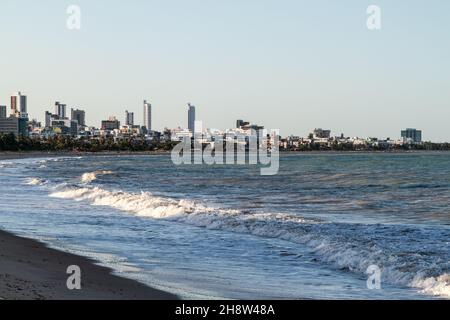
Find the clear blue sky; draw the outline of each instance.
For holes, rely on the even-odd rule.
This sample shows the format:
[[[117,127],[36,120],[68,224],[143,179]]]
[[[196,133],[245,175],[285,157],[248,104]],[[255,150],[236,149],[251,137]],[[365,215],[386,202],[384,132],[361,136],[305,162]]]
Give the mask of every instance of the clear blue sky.
[[[149,99],[154,107],[154,128],[187,126],[186,104],[190,102],[197,106],[197,118],[203,120],[206,127],[222,128],[233,127],[236,119],[243,118],[270,128],[280,128],[282,135],[294,134],[305,135],[316,127],[330,128],[335,134],[343,133],[352,136],[398,137],[403,127],[416,127],[424,129],[424,139],[436,141],[450,140],[450,1],[379,0],[375,1],[351,0],[268,1],[262,0],[186,1],[40,0],[1,0],[0,5],[0,104],[9,104],[9,96],[19,89],[28,95],[30,116],[42,120],[45,109],[53,111],[54,100],[86,109],[88,124],[99,126],[102,119],[115,114],[123,122],[125,108],[135,112],[136,121],[142,123],[142,99]],[[70,32],[66,27],[66,8],[72,4],[80,5],[82,12],[82,30]],[[366,27],[366,9],[372,3],[382,8],[382,30],[369,32]]]

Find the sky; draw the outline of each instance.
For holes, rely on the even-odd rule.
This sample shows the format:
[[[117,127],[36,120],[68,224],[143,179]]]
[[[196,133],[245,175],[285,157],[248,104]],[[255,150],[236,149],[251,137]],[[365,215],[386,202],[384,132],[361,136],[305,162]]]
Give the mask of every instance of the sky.
[[[123,122],[125,110],[134,111],[136,123],[143,124],[142,100],[146,99],[153,104],[153,127],[157,130],[187,126],[187,102],[196,105],[197,120],[202,120],[205,128],[233,128],[238,118],[279,130],[283,137],[292,134],[304,136],[317,127],[331,129],[333,134],[364,137],[399,138],[401,129],[408,127],[422,129],[425,140],[450,142],[450,0],[341,0],[218,0],[162,1],[70,0],[0,0],[0,105],[9,105],[9,98],[16,90],[28,95],[28,111],[31,117],[42,121],[46,110],[53,111],[55,100],[86,111],[88,125],[100,126],[100,121],[114,115]],[[369,30],[365,24],[369,16],[366,11],[370,4],[381,8],[381,30]],[[81,30],[67,29],[67,7],[77,4],[81,10]]]

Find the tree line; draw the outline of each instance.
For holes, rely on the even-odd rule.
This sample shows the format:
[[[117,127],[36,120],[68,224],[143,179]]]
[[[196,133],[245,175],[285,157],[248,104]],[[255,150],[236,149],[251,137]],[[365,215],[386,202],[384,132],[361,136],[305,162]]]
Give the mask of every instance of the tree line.
[[[166,151],[172,150],[176,142],[169,142],[147,141],[144,139],[138,139],[133,137],[117,141],[110,137],[101,137],[97,139],[87,138],[75,138],[61,135],[45,138],[17,137],[13,134],[0,134],[0,151],[69,151],[90,152],[113,151],[155,151],[159,150]]]
[[[24,136],[17,137],[13,134],[0,134],[0,151],[41,151],[45,152],[56,151],[99,152],[106,151],[171,151],[178,142],[160,142],[156,140],[150,141],[141,138],[131,137],[115,141],[113,137],[85,138],[76,138],[60,135],[44,138],[22,137]],[[285,149],[281,149],[281,151],[377,151],[425,150],[442,151],[450,151],[450,143],[437,143],[425,142],[421,144],[411,144],[388,146],[378,145],[354,145],[350,143],[344,144],[335,142],[330,145],[322,145],[318,143],[313,143]]]

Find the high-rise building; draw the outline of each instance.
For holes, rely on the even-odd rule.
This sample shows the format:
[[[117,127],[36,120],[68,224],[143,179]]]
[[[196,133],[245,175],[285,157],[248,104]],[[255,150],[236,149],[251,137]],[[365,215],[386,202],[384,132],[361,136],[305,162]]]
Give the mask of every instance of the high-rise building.
[[[189,103],[188,104],[188,128],[190,132],[194,133],[195,131],[195,121],[196,115],[195,106],[194,106]]]
[[[66,119],[66,105],[59,102],[55,102],[55,114],[61,119]]]
[[[134,113],[132,112],[125,111],[125,125],[128,126],[134,126]]]
[[[11,97],[11,115],[16,117],[27,118],[28,118],[27,109],[27,96],[21,94],[21,92],[16,92],[18,93],[12,96]]]
[[[2,105],[0,105],[0,118],[6,118],[7,116],[7,107]]]
[[[52,116],[53,114],[51,112],[47,111],[45,113],[45,126],[46,128],[50,128],[51,126]]]
[[[143,111],[144,119],[144,125],[148,131],[148,132],[152,131],[152,105],[145,100],[144,101],[143,107],[144,109],[144,113]]]
[[[408,139],[415,143],[421,143],[422,141],[422,131],[420,130],[415,129],[411,128],[407,128],[406,130],[402,130],[401,132],[401,136],[404,140],[408,140]]]
[[[79,126],[85,127],[86,126],[85,117],[85,112],[84,110],[74,109],[72,107],[71,112],[71,120],[77,122]]]

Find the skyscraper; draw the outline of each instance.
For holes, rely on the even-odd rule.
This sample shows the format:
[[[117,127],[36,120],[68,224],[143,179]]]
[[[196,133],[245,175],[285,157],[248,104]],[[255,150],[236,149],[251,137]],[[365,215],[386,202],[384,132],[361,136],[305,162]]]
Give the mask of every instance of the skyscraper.
[[[125,111],[125,125],[128,126],[133,126],[134,124],[134,113],[132,112]],[[145,114],[145,109],[144,112]]]
[[[27,96],[21,94],[21,92],[18,92],[18,93],[12,96],[11,97],[11,115],[16,117],[27,118],[28,118],[27,109]]]
[[[144,125],[147,129],[149,131],[153,130],[152,129],[152,108],[151,104],[144,100],[144,113],[143,111],[144,119]]]
[[[1,104],[0,109],[0,118],[6,118],[7,116],[7,108],[6,106],[2,106]]]
[[[66,117],[66,105],[64,104],[58,103],[60,102],[55,102],[55,114],[61,119],[65,119]]]
[[[77,121],[78,125],[83,127],[86,126],[85,119],[85,112],[84,110],[74,109],[72,107],[71,112],[71,120],[73,121]]]
[[[195,106],[194,106],[189,103],[188,104],[188,128],[193,134],[195,131],[195,117],[196,119],[195,112]]]
[[[51,112],[47,111],[45,113],[45,126],[46,128],[50,128],[51,127],[51,123],[53,114]]]

